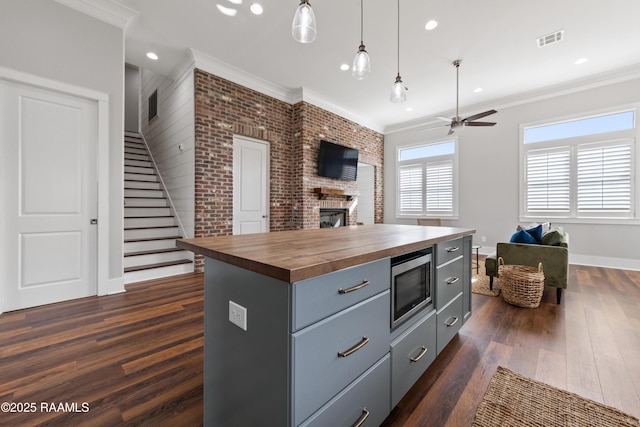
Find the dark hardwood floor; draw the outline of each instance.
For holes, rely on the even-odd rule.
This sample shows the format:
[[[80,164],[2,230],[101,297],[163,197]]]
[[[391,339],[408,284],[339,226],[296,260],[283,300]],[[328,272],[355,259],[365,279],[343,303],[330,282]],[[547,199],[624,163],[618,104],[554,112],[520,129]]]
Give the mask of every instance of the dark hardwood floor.
[[[202,424],[202,342],[203,276],[198,273],[130,285],[126,294],[89,298],[7,313],[0,316],[0,402],[10,402],[10,408],[21,412],[0,412],[0,426],[109,426],[132,425],[169,426],[197,426]],[[562,306],[555,305],[555,290],[546,289],[541,306],[535,310],[509,306],[501,298],[474,295],[472,317],[385,421],[384,427],[413,426],[469,426],[495,367],[501,365],[531,377],[640,416],[640,272],[571,265],[569,288],[563,294]],[[69,412],[60,411],[59,403],[66,404]]]

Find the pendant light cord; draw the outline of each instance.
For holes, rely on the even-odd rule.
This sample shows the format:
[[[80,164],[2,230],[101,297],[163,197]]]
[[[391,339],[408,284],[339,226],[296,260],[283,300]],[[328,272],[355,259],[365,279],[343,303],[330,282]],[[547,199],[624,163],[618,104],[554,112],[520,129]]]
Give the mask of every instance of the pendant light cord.
[[[363,45],[363,0],[361,0],[361,45]]]
[[[401,74],[399,74],[400,48],[400,0],[397,1],[398,6],[397,23],[397,60],[398,76]]]

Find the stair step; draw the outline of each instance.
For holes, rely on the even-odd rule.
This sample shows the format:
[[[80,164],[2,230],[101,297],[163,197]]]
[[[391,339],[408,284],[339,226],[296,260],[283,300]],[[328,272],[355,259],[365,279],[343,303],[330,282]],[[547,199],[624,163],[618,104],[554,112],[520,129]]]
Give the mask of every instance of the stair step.
[[[144,143],[140,142],[125,141],[125,149],[131,148],[134,149],[140,149],[145,150],[147,149]]]
[[[161,190],[161,186],[159,182],[145,181],[141,181],[125,180],[124,185],[124,190]]]
[[[124,211],[125,217],[163,217],[171,215],[170,208],[168,207],[159,207],[139,206],[133,207],[129,206],[125,206]]]
[[[172,276],[182,274],[193,273],[193,263],[185,263],[183,264],[175,264],[168,266],[159,267],[142,270],[126,272],[124,275],[124,283],[126,284]]]
[[[124,243],[141,242],[153,241],[164,240],[171,240],[182,239],[182,236],[176,235],[174,236],[154,237],[132,238],[126,239],[125,237]]]
[[[182,260],[158,263],[126,268],[125,267],[124,272],[126,273],[130,272],[157,268],[176,265],[193,263],[193,261],[186,259],[182,259]]]
[[[146,227],[130,228],[124,229],[124,238],[126,242],[133,239],[158,238],[170,238],[174,237],[179,234],[180,231],[178,226],[164,226],[160,227]]]
[[[132,189],[124,188],[124,198],[164,198],[164,192],[159,189]]]
[[[125,197],[124,202],[124,207],[168,207],[168,203],[166,198],[149,198],[129,197]]]
[[[134,160],[126,159],[125,157],[124,165],[126,166],[139,167],[149,168],[153,168],[153,164],[150,161],[146,160]]]
[[[177,248],[173,247],[175,248],[170,248],[151,250],[139,251],[133,252],[129,252],[124,254],[125,257],[131,257],[147,255],[166,253],[181,252],[186,252],[182,249]]]
[[[142,174],[136,173],[129,173],[125,172],[124,177],[125,181],[141,181],[154,182],[158,182],[158,180],[157,175]]]
[[[124,161],[131,160],[136,160],[145,161],[149,161],[149,156],[145,154],[125,154],[124,159],[126,160]]]
[[[189,259],[188,257],[189,253],[183,250],[177,249],[179,250],[171,250],[157,251],[142,253],[139,252],[133,255],[131,254],[125,254],[124,263],[123,267],[126,269],[128,268],[162,263],[179,261]]]
[[[176,245],[175,240],[182,237],[179,237],[174,236],[171,238],[137,239],[133,239],[129,241],[125,240],[124,245],[124,253],[147,251],[159,250],[166,249],[175,249]]]
[[[147,167],[127,166],[125,164],[124,170],[125,174],[128,173],[132,173],[146,175],[156,175],[155,169],[152,167]]]
[[[148,155],[148,153],[146,149],[133,148],[129,148],[125,147],[124,153],[127,154],[133,154]]]
[[[124,228],[134,228],[146,226],[155,227],[170,226],[174,226],[176,225],[174,217],[169,215],[170,216],[146,217],[124,217]]]

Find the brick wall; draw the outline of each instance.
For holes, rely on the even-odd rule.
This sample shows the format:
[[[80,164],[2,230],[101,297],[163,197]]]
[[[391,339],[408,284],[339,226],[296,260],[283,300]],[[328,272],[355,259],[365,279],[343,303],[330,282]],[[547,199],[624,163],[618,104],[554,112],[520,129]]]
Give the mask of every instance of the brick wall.
[[[383,135],[306,102],[292,105],[197,69],[194,73],[195,109],[195,215],[194,237],[201,237],[232,234],[233,194],[232,166],[233,158],[233,135],[243,135],[270,142],[270,231],[277,231],[319,227],[319,211],[320,201],[313,191],[314,187],[328,187],[354,191],[357,183],[317,177],[317,154],[321,138],[360,150],[360,161],[375,165],[375,223],[383,222]],[[196,269],[201,272],[203,264],[201,257],[196,258]],[[355,223],[355,215],[351,215],[350,223]],[[335,198],[336,203],[346,199]]]

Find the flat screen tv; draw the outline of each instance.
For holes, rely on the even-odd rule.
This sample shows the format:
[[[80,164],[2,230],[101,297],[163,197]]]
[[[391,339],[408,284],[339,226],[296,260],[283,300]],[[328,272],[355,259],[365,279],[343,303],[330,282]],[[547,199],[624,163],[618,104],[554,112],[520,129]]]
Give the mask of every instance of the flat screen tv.
[[[318,158],[318,175],[325,177],[344,180],[355,181],[357,178],[358,156],[358,150],[333,143],[323,140],[321,140]]]

